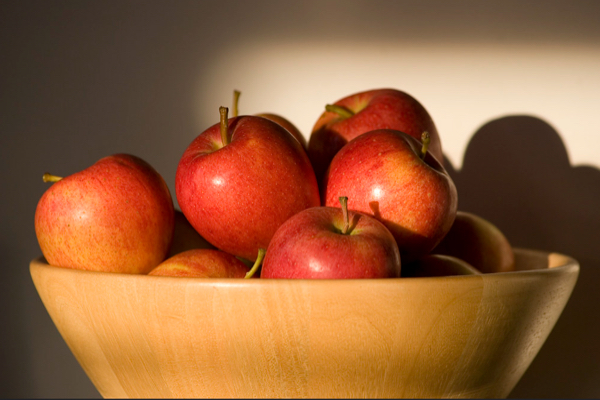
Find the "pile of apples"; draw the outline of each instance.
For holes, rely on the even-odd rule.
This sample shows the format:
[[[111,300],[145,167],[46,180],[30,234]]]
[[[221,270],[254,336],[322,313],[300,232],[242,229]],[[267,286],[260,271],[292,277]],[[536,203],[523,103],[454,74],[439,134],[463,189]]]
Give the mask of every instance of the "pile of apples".
[[[220,121],[196,137],[185,151],[177,167],[175,189],[181,211],[175,210],[167,184],[158,172],[145,161],[133,155],[117,154],[105,157],[88,168],[63,178],[45,174],[43,180],[54,182],[40,198],[35,215],[35,230],[42,253],[49,264],[61,267],[104,272],[214,278],[281,278],[326,279],[387,278],[502,272],[514,270],[514,256],[507,238],[490,222],[474,214],[457,211],[458,197],[455,184],[444,168],[441,140],[430,114],[415,98],[398,89],[376,89],[353,94],[327,105],[313,127],[308,143],[296,127],[283,117],[273,114],[237,115],[239,92],[235,92],[231,119],[227,107],[219,107]]]

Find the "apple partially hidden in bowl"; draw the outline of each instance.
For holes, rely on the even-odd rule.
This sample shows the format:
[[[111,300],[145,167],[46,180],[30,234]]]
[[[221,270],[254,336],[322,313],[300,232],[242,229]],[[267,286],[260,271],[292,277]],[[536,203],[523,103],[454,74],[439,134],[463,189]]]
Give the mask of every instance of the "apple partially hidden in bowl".
[[[365,214],[347,211],[347,197],[340,197],[341,208],[325,207],[313,207],[298,213],[285,222],[276,232],[268,248],[260,278],[317,279],[338,279],[383,278],[400,277],[401,266],[399,250],[393,237],[387,228],[380,222]]]
[[[432,253],[452,256],[464,260],[483,273],[506,272],[515,270],[514,252],[510,243],[502,231],[489,221],[475,214],[462,211],[457,211],[456,217],[451,228],[439,244],[433,249]]]
[[[428,254],[410,263],[404,263],[402,271],[402,277],[438,277],[464,275],[476,275],[481,274],[481,272],[465,261],[455,257],[437,254]]]
[[[254,272],[261,263],[264,256],[264,250],[260,249],[254,268],[250,269],[241,261],[234,256],[216,249],[192,249],[177,254],[167,259],[150,271],[148,275],[155,276],[189,277],[200,278],[239,278],[252,277],[251,271]]]

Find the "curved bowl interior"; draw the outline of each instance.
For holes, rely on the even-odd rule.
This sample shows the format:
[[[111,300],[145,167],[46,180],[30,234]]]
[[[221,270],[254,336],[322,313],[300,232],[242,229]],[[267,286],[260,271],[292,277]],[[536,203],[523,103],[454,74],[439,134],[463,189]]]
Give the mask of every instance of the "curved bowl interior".
[[[541,347],[560,315],[575,285],[579,271],[578,262],[564,255],[515,248],[518,272],[448,277],[359,280],[266,280],[174,278],[80,271],[49,266],[42,257],[32,261],[30,267],[32,278],[41,298],[60,333],[91,380],[104,397],[412,397],[506,397],[517,383]]]

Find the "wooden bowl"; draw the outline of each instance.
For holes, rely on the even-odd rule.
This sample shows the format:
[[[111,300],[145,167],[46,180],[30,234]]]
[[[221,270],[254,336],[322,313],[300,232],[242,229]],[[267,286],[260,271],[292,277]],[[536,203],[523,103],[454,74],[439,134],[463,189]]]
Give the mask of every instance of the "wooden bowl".
[[[363,280],[265,280],[174,278],[80,271],[49,266],[42,257],[32,261],[29,268],[39,294],[58,330],[95,386],[104,397],[262,397],[479,397],[506,397],[517,383],[543,344],[566,304],[578,277],[579,264],[571,258],[560,254],[520,249],[515,249],[518,272],[445,277]]]

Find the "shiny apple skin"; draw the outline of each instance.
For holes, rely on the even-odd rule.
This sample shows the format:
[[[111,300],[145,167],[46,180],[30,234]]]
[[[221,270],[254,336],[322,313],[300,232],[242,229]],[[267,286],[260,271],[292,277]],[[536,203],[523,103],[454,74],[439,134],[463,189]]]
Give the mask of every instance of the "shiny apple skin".
[[[433,120],[430,115],[420,102],[407,93],[394,89],[387,88],[372,90],[356,93],[339,100],[332,104],[343,106],[354,112],[354,116],[344,119],[335,113],[326,111],[321,114],[314,126],[308,142],[308,153],[318,180],[321,181],[334,155],[349,141],[364,133],[378,129],[390,129],[399,130],[404,132],[420,141],[423,132],[428,131],[430,135],[430,146],[429,150],[439,162],[443,164],[443,156],[440,138]]]
[[[185,151],[179,163],[176,175],[176,195],[182,211],[188,220],[200,235],[217,248],[234,255],[250,260],[256,260],[259,248],[266,248],[275,232],[288,218],[305,209],[320,205],[319,192],[312,166],[299,142],[295,139],[281,126],[265,118],[254,116],[241,116],[227,120],[231,139],[229,144],[223,147],[218,123],[214,125],[198,136]]]
[[[315,207],[300,212],[284,223],[276,233],[267,250],[262,267],[261,278],[302,279],[350,279],[399,277],[401,270],[400,253],[392,235],[385,226],[375,219],[361,213],[349,212],[349,218],[351,229],[350,234],[341,234],[344,222],[341,208],[325,207]]]
[[[148,275],[157,276],[189,277],[204,278],[244,278],[249,269],[245,264],[232,255],[215,249],[192,249],[177,254],[169,258],[150,271]]]
[[[143,160],[135,156],[126,154],[115,154],[101,159],[91,166],[52,184],[39,200],[35,215],[35,231],[43,254],[49,264],[62,267],[94,271],[145,274],[165,259],[172,240],[174,227],[174,207],[168,187],[156,170]]]
[[[514,254],[510,243],[504,234],[491,222],[473,213],[458,211],[452,227],[439,244],[433,249],[431,253],[453,256],[469,263],[483,273],[507,272],[515,270]]]
[[[400,131],[383,129],[366,133],[349,142],[335,156],[325,180],[325,206],[337,206],[339,196],[348,196],[348,209],[365,213],[378,219],[388,228],[395,238],[404,261],[411,261],[420,257],[432,250],[448,232],[454,220],[457,209],[457,192],[454,182],[436,158],[427,153],[424,160],[420,159],[421,143],[412,137]]]

